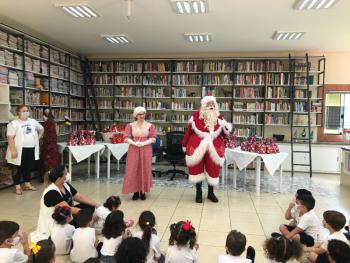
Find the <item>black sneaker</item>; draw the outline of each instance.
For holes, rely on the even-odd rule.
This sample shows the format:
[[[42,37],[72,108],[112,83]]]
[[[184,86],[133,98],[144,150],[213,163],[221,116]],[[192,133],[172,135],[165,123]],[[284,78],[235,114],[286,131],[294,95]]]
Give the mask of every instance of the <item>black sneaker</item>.
[[[144,192],[143,194],[141,191],[140,197],[141,195],[141,200],[146,200],[146,196]]]
[[[281,234],[277,232],[273,232],[272,234],[271,232],[271,237],[276,238],[283,236]]]
[[[135,192],[133,195],[132,200],[135,200],[139,199],[140,195],[139,197],[139,192]]]
[[[209,195],[208,193],[208,199],[215,203],[218,203],[219,201],[217,197],[216,197],[214,193],[210,193]]]
[[[247,249],[247,253],[246,258],[251,260],[252,262],[253,263],[254,263],[255,257],[255,250],[252,246],[248,246]]]

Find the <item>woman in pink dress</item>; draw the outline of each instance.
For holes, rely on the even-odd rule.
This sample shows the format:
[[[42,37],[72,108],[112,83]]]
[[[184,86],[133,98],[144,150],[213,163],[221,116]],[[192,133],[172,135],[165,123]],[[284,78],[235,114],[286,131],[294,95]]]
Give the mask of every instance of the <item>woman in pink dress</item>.
[[[140,198],[145,201],[146,197],[145,192],[150,192],[152,185],[152,148],[151,144],[155,142],[157,134],[155,126],[145,120],[146,109],[143,107],[136,107],[134,110],[133,115],[137,121],[127,124],[125,131],[125,142],[129,143],[129,147],[127,155],[126,164],[125,175],[122,190],[122,194],[134,193],[132,200],[136,200]]]

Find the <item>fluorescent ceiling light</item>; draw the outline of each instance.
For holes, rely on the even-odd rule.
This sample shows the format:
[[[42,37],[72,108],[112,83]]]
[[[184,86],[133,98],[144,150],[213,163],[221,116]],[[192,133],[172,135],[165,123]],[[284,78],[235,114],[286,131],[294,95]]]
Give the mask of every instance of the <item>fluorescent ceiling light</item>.
[[[79,4],[55,4],[55,7],[61,8],[64,11],[70,15],[76,18],[95,18],[100,16],[89,4],[85,3],[81,3]]]
[[[178,14],[203,14],[208,12],[208,0],[170,0],[172,6],[174,11]]]
[[[101,35],[102,39],[103,38],[110,43],[117,44],[127,44],[132,42],[124,35]]]
[[[294,9],[301,10],[310,10],[327,9],[332,7],[340,0],[297,0],[294,6]]]
[[[202,43],[206,42],[210,42],[212,38],[212,37],[211,33],[185,33],[184,35],[186,40],[188,40],[190,42],[202,42]]]
[[[305,33],[306,32],[284,32],[276,31],[273,36],[272,39],[275,40],[297,40],[301,38]]]

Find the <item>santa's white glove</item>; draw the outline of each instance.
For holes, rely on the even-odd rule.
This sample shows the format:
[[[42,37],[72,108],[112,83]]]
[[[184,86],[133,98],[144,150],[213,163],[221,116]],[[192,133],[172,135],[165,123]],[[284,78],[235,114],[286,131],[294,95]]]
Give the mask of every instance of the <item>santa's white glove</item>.
[[[137,146],[135,142],[131,139],[126,139],[125,142],[135,146]]]
[[[230,133],[232,130],[232,124],[227,122],[227,124],[226,122],[224,126],[225,132],[226,133]]]

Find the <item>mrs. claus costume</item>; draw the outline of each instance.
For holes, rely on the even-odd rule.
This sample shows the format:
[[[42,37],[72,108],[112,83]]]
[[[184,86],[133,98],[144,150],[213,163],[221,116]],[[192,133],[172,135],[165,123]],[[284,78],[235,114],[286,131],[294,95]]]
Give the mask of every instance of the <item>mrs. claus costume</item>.
[[[189,121],[182,143],[183,149],[186,153],[186,162],[189,172],[189,181],[195,183],[196,183],[196,202],[201,203],[202,201],[202,181],[206,179],[208,183],[208,198],[214,202],[218,202],[217,198],[214,194],[213,186],[218,184],[220,169],[224,163],[225,143],[224,145],[223,135],[231,133],[232,127],[231,123],[226,122],[218,110],[218,105],[214,96],[205,96],[201,102],[201,109],[193,114]],[[214,121],[212,121],[210,126],[206,125],[205,114],[200,114],[206,111],[215,111],[216,113]]]

